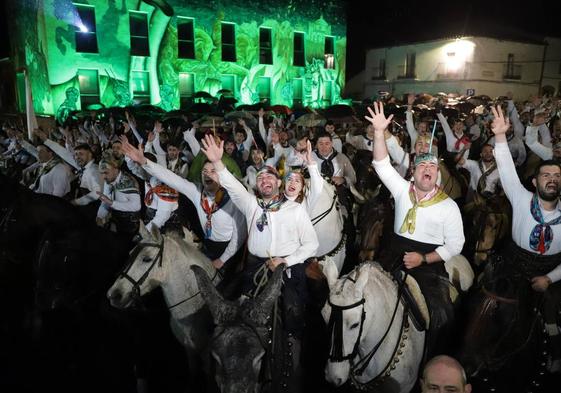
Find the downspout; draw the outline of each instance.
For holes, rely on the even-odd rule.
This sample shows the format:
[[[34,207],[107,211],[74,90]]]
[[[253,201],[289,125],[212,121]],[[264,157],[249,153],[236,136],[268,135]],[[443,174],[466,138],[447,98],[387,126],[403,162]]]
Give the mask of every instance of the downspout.
[[[546,60],[547,49],[548,45],[548,41],[546,40],[544,40],[544,47],[542,60],[542,64],[539,82],[538,92],[538,96],[540,95],[542,87],[544,73]]]

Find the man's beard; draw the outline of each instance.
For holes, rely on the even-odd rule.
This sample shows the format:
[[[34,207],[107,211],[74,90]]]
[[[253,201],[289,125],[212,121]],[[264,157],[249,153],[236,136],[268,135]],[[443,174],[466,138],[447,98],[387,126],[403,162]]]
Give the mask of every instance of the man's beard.
[[[541,199],[550,202],[552,202],[559,198],[559,185],[555,183],[547,183],[543,188],[541,187],[537,187],[538,194]],[[552,184],[556,185],[555,190],[556,191],[547,191],[547,187]]]

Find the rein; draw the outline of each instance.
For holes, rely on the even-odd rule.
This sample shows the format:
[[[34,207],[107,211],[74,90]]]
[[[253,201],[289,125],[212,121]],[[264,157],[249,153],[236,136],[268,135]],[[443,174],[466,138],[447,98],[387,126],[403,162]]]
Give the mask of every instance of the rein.
[[[201,294],[201,291],[199,290],[194,294],[190,296],[185,299],[178,302],[168,307],[168,310],[170,310],[192,299]],[[215,273],[211,280],[212,283],[214,283],[214,280],[217,278],[215,277],[221,276],[218,269],[216,269]]]
[[[363,357],[354,364],[353,360],[358,354],[359,345],[362,337],[366,315],[364,309],[366,301],[364,297],[359,301],[346,306],[336,305],[328,301],[332,311],[328,325],[329,330],[333,339],[328,361],[337,362],[349,360],[351,364],[350,378],[354,386],[362,390],[367,390],[372,386],[376,386],[383,382],[385,378],[389,377],[398,362],[407,338],[407,334],[409,327],[407,316],[408,309],[405,303],[403,307],[403,312],[399,338],[395,346],[391,357],[387,364],[377,376],[365,383],[357,381],[356,377],[363,374],[372,359],[386,339],[394,323],[401,299],[407,273],[398,287],[397,296],[391,319],[383,335],[375,346]],[[342,323],[342,315],[343,311],[355,308],[362,305],[362,312],[359,333],[354,345],[351,353],[343,356]],[[352,278],[348,277],[350,281],[355,282]]]
[[[322,213],[311,219],[312,225],[314,226],[320,222],[330,214],[334,207],[337,201],[337,194],[335,189],[330,207],[327,210]]]

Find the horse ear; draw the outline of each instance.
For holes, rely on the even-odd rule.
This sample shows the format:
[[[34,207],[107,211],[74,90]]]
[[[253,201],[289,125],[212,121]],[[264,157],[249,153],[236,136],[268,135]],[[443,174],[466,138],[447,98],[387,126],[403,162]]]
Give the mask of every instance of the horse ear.
[[[142,221],[140,221],[139,232],[139,234],[143,240],[148,240],[152,239],[152,235],[148,231],[146,227]]]
[[[328,284],[330,288],[334,286],[335,285],[338,278],[339,273],[336,265],[332,258],[326,257],[325,259],[319,262],[319,263],[322,268],[323,273],[327,279]]]
[[[214,322],[219,325],[234,320],[237,314],[238,308],[232,303],[224,300],[222,296],[218,292],[212,283],[205,270],[199,266],[193,265],[190,267],[194,274],[200,291],[208,306],[213,318]]]
[[[156,225],[152,225],[151,227],[151,231],[150,232],[152,237],[156,243],[160,243],[162,240],[162,236],[159,229]]]
[[[282,275],[286,268],[286,264],[279,264],[276,268],[263,291],[258,296],[255,300],[252,307],[249,308],[248,315],[245,317],[258,325],[265,325],[275,303],[280,293],[282,282]],[[247,303],[247,304],[251,305],[251,303]]]
[[[362,294],[365,287],[369,278],[369,270],[364,268],[368,265],[363,264],[362,266],[355,270],[356,271],[355,280],[356,282],[354,287],[356,291]]]

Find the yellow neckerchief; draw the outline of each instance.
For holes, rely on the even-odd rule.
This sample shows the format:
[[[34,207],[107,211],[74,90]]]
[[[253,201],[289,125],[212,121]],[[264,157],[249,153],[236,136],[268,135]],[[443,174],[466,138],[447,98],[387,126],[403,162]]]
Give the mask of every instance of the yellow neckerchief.
[[[448,195],[441,190],[437,185],[436,188],[436,192],[432,196],[427,199],[423,200],[419,202],[417,200],[413,183],[411,183],[409,191],[409,196],[411,201],[413,205],[409,210],[406,215],[403,223],[398,233],[403,233],[408,232],[411,234],[413,234],[415,230],[416,217],[417,207],[428,207],[440,202],[448,198]]]

